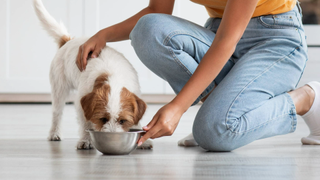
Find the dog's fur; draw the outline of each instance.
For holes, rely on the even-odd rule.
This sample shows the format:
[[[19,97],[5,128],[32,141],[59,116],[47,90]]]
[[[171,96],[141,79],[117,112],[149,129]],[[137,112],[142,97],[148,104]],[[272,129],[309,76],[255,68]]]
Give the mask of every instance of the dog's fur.
[[[89,60],[85,71],[80,72],[76,65],[76,59],[80,45],[86,42],[89,38],[78,38],[72,39],[62,23],[59,24],[47,11],[40,0],[34,0],[34,5],[35,11],[44,28],[55,40],[59,48],[51,64],[50,77],[53,110],[52,119],[52,125],[48,139],[52,141],[61,140],[61,133],[60,126],[64,105],[67,97],[72,90],[77,90],[76,100],[74,101],[80,126],[80,139],[77,145],[77,149],[91,149],[92,147],[89,135],[85,130],[90,129],[95,129],[96,131],[113,132],[119,132],[128,131],[130,127],[141,128],[139,122],[143,115],[146,109],[146,105],[144,101],[139,98],[140,92],[140,88],[136,71],[129,62],[122,54],[107,46],[100,53],[99,57]],[[141,148],[152,148],[152,141],[146,141]]]

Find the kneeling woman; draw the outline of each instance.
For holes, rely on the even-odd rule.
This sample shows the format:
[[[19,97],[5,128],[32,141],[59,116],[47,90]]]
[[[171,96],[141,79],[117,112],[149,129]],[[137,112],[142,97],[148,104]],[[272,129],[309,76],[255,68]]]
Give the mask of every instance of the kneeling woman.
[[[320,111],[320,83],[312,82],[300,88],[295,89],[302,75],[307,59],[307,49],[304,30],[301,20],[301,8],[296,0],[283,1],[273,0],[249,0],[245,1],[231,0],[218,1],[214,0],[206,1],[205,5],[210,17],[204,27],[199,26],[191,22],[171,15],[175,0],[150,0],[149,6],[130,18],[118,24],[101,30],[84,44],[80,49],[77,63],[80,70],[84,70],[87,63],[87,57],[91,52],[93,57],[98,56],[105,43],[123,40],[130,38],[137,55],[144,64],[157,75],[169,83],[177,95],[173,100],[158,111],[148,125],[143,128],[148,132],[139,140],[139,145],[149,138],[156,138],[173,135],[183,113],[192,105],[196,104],[200,101],[204,102],[195,118],[193,128],[193,134],[181,141],[181,145],[194,145],[198,144],[205,149],[212,151],[230,151],[250,143],[258,139],[294,132],[297,124],[297,115],[302,115],[311,130],[310,136],[302,139],[303,144],[320,144],[320,117],[315,114]],[[202,0],[192,0],[201,4]]]

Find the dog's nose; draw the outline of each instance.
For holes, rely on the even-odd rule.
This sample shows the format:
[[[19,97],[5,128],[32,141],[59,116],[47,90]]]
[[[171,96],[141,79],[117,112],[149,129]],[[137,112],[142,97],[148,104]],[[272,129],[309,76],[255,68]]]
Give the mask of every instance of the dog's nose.
[[[101,132],[116,132],[114,130],[107,128],[103,128],[102,127]]]

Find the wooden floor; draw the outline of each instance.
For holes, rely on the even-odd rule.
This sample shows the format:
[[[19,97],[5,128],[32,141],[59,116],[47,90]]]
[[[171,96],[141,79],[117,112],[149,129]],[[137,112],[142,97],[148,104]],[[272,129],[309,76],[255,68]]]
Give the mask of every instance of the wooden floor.
[[[320,180],[320,146],[305,146],[300,144],[300,137],[308,135],[308,130],[303,120],[299,118],[296,133],[260,140],[232,152],[224,153],[217,153],[207,152],[199,147],[187,148],[177,146],[177,141],[191,132],[192,121],[199,107],[193,107],[183,116],[175,133],[172,137],[167,137],[154,140],[154,150],[136,150],[128,156],[105,156],[95,150],[85,150],[79,151],[74,148],[77,141],[77,125],[73,105],[67,105],[63,119],[63,126],[64,140],[60,142],[48,142],[46,138],[50,125],[51,111],[51,105],[0,105],[0,180],[14,179],[32,180],[39,179],[43,180],[58,179],[64,179],[68,180],[77,179],[89,180],[96,179],[173,179],[228,179],[232,180],[239,179],[250,179],[254,180],[261,179],[269,180],[280,179],[287,179]],[[142,124],[145,125],[162,105],[149,105]]]

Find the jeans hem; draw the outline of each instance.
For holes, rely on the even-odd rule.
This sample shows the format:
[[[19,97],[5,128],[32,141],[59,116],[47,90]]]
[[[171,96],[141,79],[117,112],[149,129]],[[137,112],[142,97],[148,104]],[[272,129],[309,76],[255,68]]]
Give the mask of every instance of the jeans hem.
[[[289,133],[291,133],[295,131],[296,130],[297,122],[297,117],[296,108],[293,101],[291,97],[288,93],[285,93],[285,95],[287,98],[287,102],[291,105],[290,114],[289,114],[292,120],[291,125],[291,129]]]

